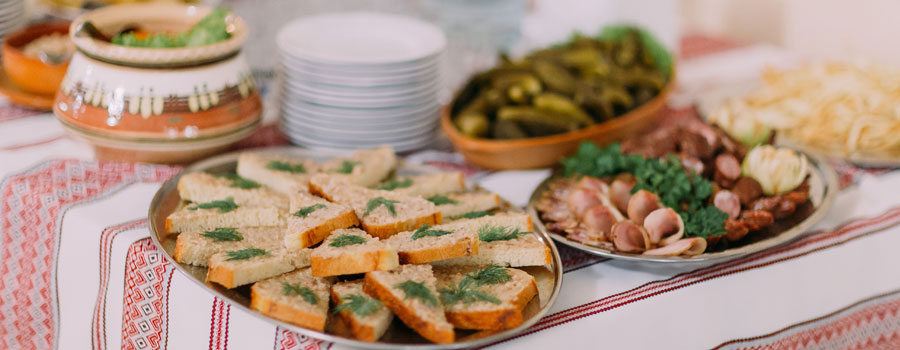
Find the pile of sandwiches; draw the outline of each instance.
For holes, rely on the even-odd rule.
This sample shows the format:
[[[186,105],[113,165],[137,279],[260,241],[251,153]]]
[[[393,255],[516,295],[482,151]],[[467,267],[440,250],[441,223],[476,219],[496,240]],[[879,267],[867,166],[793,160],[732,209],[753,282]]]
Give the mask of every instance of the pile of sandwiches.
[[[399,162],[392,148],[382,147],[319,163],[310,160],[266,153],[244,153],[239,157],[236,174],[187,173],[181,176],[177,189],[184,204],[166,218],[166,231],[177,236],[174,258],[180,263],[208,267],[207,280],[229,289],[250,285],[251,308],[268,316],[312,330],[325,331],[330,315],[338,316],[352,337],[374,343],[386,332],[395,317],[424,338],[434,343],[452,343],[457,338],[454,329],[494,332],[518,326],[524,322],[523,309],[539,295],[535,276],[547,272],[552,260],[551,250],[533,232],[530,217],[525,213],[503,211],[501,199],[494,193],[468,190],[460,172],[392,177]]]

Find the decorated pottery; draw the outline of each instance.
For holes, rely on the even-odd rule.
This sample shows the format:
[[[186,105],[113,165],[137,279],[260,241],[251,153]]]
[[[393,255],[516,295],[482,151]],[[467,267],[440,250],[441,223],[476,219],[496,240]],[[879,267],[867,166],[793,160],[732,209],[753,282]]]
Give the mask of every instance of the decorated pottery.
[[[135,161],[162,162],[186,162],[218,152],[252,133],[259,124],[262,110],[261,98],[244,55],[240,53],[240,45],[246,37],[246,27],[239,18],[230,18],[240,30],[224,41],[200,47],[155,49],[118,46],[78,33],[79,25],[89,19],[103,33],[114,33],[129,24],[138,23],[150,30],[183,31],[211,11],[209,7],[172,4],[129,4],[112,6],[86,14],[73,21],[70,34],[78,50],[72,59],[53,104],[54,113],[70,132],[94,145],[98,158]]]

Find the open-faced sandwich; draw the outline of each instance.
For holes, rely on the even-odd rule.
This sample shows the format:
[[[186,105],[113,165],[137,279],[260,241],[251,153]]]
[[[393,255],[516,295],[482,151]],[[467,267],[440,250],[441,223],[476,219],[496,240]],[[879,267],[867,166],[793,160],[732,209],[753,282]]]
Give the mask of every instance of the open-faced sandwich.
[[[539,299],[536,277],[549,270],[542,267],[552,264],[551,250],[532,231],[532,222],[528,214],[505,211],[498,195],[481,190],[468,190],[461,172],[392,177],[398,161],[391,148],[383,147],[320,163],[309,160],[265,153],[245,153],[239,157],[236,174],[191,173],[183,175],[177,187],[185,204],[168,216],[166,231],[177,235],[175,258],[180,263],[208,267],[207,280],[228,288],[248,286],[251,308],[273,318],[317,331],[331,332],[369,342],[377,341],[397,322],[402,322],[425,339],[437,343],[451,343],[459,338],[457,330],[497,331],[516,327],[524,322],[524,306]],[[335,322],[345,327],[330,327]]]

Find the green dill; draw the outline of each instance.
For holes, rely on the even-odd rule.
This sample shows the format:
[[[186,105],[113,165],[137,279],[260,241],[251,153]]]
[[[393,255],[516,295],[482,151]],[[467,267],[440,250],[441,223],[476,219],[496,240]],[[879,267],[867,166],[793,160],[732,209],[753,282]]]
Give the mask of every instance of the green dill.
[[[238,205],[234,201],[232,197],[229,197],[224,200],[214,200],[210,202],[206,203],[199,204],[195,206],[187,208],[187,209],[192,211],[200,209],[218,209],[218,213],[225,213],[230,212],[238,208]]]
[[[267,251],[259,248],[253,247],[235,251],[227,251],[226,254],[228,257],[227,261],[244,260],[259,256],[268,255],[270,254]]]
[[[450,218],[453,219],[473,219],[482,217],[487,216],[492,216],[495,214],[484,211],[473,211],[454,217]]]
[[[373,314],[383,306],[382,302],[376,299],[362,295],[353,294],[342,297],[342,302],[334,308],[334,313],[337,313],[343,310],[347,310],[352,313],[364,317]]]
[[[364,244],[367,240],[363,237],[354,235],[344,234],[333,239],[329,244],[330,246],[335,247],[342,247],[351,245]]]
[[[281,281],[283,287],[282,294],[288,296],[298,294],[307,302],[314,305],[318,303],[318,297],[307,287],[300,285],[300,282],[298,282],[294,285]]]
[[[295,174],[302,174],[306,173],[305,166],[301,163],[292,163],[274,160],[269,162],[265,166],[265,168],[272,170],[280,171]]]
[[[302,208],[292,214],[293,216],[297,216],[298,217],[303,218],[307,216],[316,210],[325,208],[327,207],[323,204],[319,203],[313,205],[305,207]]]
[[[351,174],[356,165],[357,165],[361,162],[355,161],[343,160],[339,168],[335,169],[334,172],[342,174]]]
[[[659,196],[659,200],[664,206],[675,209],[682,217],[685,222],[685,232],[687,236],[695,236],[706,237],[724,234],[724,213],[710,204],[708,199],[712,194],[712,182],[692,171],[686,171],[678,158],[671,154],[659,159],[654,158],[646,159],[639,155],[627,155],[622,153],[620,145],[615,143],[603,148],[590,142],[582,142],[575,154],[563,160],[564,176],[586,175],[599,178],[612,176],[622,173],[630,173],[634,175],[637,184],[632,188],[632,193],[642,190],[646,190]]]
[[[411,240],[416,240],[420,238],[431,236],[432,237],[436,237],[445,235],[453,233],[451,231],[441,230],[434,230],[429,228],[431,228],[428,224],[424,224],[415,231],[411,237]]]
[[[207,231],[201,235],[210,238],[217,242],[228,241],[240,241],[244,239],[241,234],[233,228],[227,228],[221,227],[211,231]]]
[[[479,240],[485,242],[511,240],[523,235],[531,233],[527,231],[523,232],[516,228],[504,226],[486,224],[478,229]]]
[[[502,301],[492,295],[483,291],[477,289],[477,287],[494,284],[506,283],[512,279],[508,271],[504,268],[495,265],[491,265],[480,269],[476,269],[466,275],[458,284],[455,289],[441,289],[441,299],[445,305],[452,305],[462,301],[466,305],[479,301],[489,302],[494,304],[498,304]]]
[[[409,280],[395,285],[393,287],[404,291],[406,299],[420,299],[424,304],[436,305],[438,304],[438,300],[424,284],[425,283]]]
[[[400,188],[407,188],[413,185],[413,181],[410,177],[403,180],[392,179],[383,185],[376,189],[382,190],[386,190],[391,191]]]
[[[438,194],[427,198],[426,199],[436,205],[453,204],[458,204],[458,201],[455,200],[443,195]]]
[[[251,189],[260,188],[262,185],[252,180],[247,179],[233,173],[228,173],[224,174],[218,174],[214,176],[226,179],[231,181],[229,187],[236,188],[247,189]]]
[[[375,210],[377,207],[382,206],[386,207],[392,216],[396,216],[396,211],[394,205],[400,201],[386,199],[382,197],[377,197],[371,199],[367,202],[366,209],[363,216],[369,215],[371,211]]]

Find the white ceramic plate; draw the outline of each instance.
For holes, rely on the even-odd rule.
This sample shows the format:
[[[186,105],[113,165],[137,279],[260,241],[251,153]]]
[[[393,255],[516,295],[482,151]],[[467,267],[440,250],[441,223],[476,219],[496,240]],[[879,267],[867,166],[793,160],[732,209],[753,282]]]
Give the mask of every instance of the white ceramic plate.
[[[371,143],[340,142],[332,143],[310,140],[300,136],[290,134],[282,128],[280,129],[290,141],[295,144],[310,148],[323,149],[349,149],[370,148],[385,145],[390,145],[397,152],[403,152],[425,148],[433,142],[433,135],[429,134],[421,138],[412,140],[393,142]]]
[[[303,18],[290,22],[280,30],[276,38],[276,42],[279,48],[293,56],[300,57],[317,62],[342,64],[380,64],[403,63],[425,59],[441,52],[446,45],[446,39],[442,31],[434,25],[409,17],[369,12],[350,12],[346,13],[326,14]]]
[[[436,91],[426,91],[420,94],[401,97],[374,99],[361,99],[337,98],[326,96],[319,96],[298,91],[288,88],[283,91],[282,98],[285,100],[290,100],[305,101],[312,104],[347,108],[368,109],[393,108],[394,107],[416,105],[425,102],[437,102],[437,96]]]
[[[351,75],[355,74],[364,75],[373,75],[378,76],[385,75],[414,73],[438,68],[440,56],[436,56],[432,59],[419,62],[415,64],[390,66],[335,66],[318,63],[312,63],[292,56],[281,51],[280,56],[282,65],[293,68],[297,70],[304,70],[322,74]]]
[[[436,100],[417,101],[417,103],[404,106],[395,106],[388,108],[356,108],[324,105],[302,100],[293,96],[283,97],[282,103],[301,112],[311,112],[320,114],[357,116],[362,117],[374,117],[396,115],[405,115],[428,108],[432,108],[438,104]]]
[[[298,81],[316,85],[350,86],[351,87],[387,87],[401,85],[419,85],[429,83],[437,79],[440,75],[437,70],[418,75],[403,75],[379,77],[349,76],[343,77],[315,75],[310,73],[294,71],[286,68],[283,72],[285,81]]]
[[[439,107],[435,107],[410,114],[389,115],[377,117],[364,117],[324,115],[309,113],[299,112],[283,106],[281,110],[282,117],[300,122],[309,123],[325,127],[350,128],[356,128],[369,130],[376,129],[396,128],[411,124],[416,124],[426,119],[433,118],[438,115]]]
[[[291,118],[283,118],[279,121],[293,133],[301,135],[308,135],[314,139],[331,139],[350,138],[364,140],[367,142],[372,141],[394,140],[400,138],[414,138],[424,133],[424,131],[434,129],[437,124],[437,116],[433,116],[433,119],[426,119],[415,124],[406,125],[402,127],[388,128],[383,128],[375,130],[336,128],[323,126],[290,119]]]
[[[304,84],[301,82],[290,81],[283,84],[284,89],[301,94],[326,98],[341,99],[364,100],[376,100],[398,98],[437,93],[440,86],[439,82],[435,81],[428,84],[416,85],[400,88],[379,88],[350,90],[330,89],[324,86],[312,86]]]

